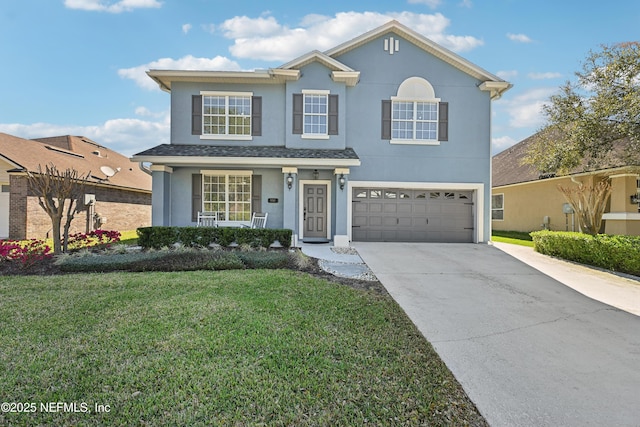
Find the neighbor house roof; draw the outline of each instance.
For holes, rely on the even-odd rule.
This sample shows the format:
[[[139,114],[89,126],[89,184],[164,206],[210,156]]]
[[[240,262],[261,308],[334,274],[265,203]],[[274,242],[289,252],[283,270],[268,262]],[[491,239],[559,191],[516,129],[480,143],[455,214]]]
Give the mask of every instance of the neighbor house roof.
[[[311,62],[318,61],[332,70],[332,80],[343,82],[349,86],[353,86],[357,84],[360,74],[359,70],[354,70],[336,59],[345,53],[388,33],[393,33],[408,40],[427,52],[480,81],[479,90],[490,91],[492,99],[497,99],[513,85],[465,59],[396,21],[393,20],[362,35],[324,52],[312,51],[279,67],[267,70],[245,71],[211,71],[179,70],[151,70],[146,73],[157,82],[161,89],[170,92],[172,83],[176,81],[243,83],[282,83],[288,80],[298,80],[300,76],[300,68]]]
[[[224,146],[169,144],[163,144],[134,155],[132,159],[136,161],[169,164],[182,164],[215,163],[217,158],[225,164],[261,164],[265,166],[287,166],[291,165],[300,166],[310,165],[327,166],[360,166],[360,159],[352,148],[340,149],[296,149],[279,146]]]
[[[535,141],[539,134],[536,133],[511,147],[492,157],[492,187],[497,187],[514,184],[537,181],[544,178],[549,178],[549,175],[541,176],[541,173],[533,166],[522,163],[525,157],[529,148]],[[625,142],[622,140],[614,144],[614,148],[603,162],[601,167],[591,170],[584,165],[580,165],[570,172],[569,175],[574,175],[588,173],[595,173],[615,169],[630,167],[637,171],[637,167],[624,160],[623,149]]]
[[[8,162],[15,170],[37,172],[39,166],[44,170],[47,165],[55,165],[58,170],[63,171],[70,168],[77,170],[82,176],[90,172],[90,182],[109,186],[126,188],[149,192],[151,188],[151,176],[147,173],[140,169],[139,165],[133,163],[125,156],[82,136],[61,136],[29,140],[6,134],[0,132],[0,157]],[[116,174],[108,178],[103,171],[112,171]]]

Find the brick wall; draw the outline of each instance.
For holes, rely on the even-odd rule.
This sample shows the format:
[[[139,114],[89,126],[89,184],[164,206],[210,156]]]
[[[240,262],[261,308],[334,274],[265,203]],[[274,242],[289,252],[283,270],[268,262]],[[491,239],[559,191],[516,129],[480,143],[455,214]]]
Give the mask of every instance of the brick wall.
[[[101,228],[111,230],[125,231],[151,225],[151,194],[119,189],[92,186],[86,189],[86,193],[95,195],[96,201],[94,208],[94,212],[107,219]],[[11,176],[10,215],[10,239],[39,238],[51,238],[51,220],[45,211],[39,206],[37,197],[28,194],[27,182],[25,176]],[[71,224],[70,233],[85,232],[89,215],[92,211],[85,206],[83,198],[79,203],[81,211],[76,213]],[[89,219],[94,226],[94,218]],[[62,227],[66,219],[62,219]]]

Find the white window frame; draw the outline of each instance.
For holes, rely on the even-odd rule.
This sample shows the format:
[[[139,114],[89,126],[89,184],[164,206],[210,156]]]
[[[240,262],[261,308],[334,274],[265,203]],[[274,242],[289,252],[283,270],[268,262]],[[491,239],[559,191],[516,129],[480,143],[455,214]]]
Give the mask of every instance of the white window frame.
[[[329,139],[328,129],[329,125],[329,98],[330,90],[302,90],[303,98],[303,114],[302,133],[301,137],[305,139]],[[325,113],[319,113],[307,112],[306,110],[307,102],[306,104],[307,96],[320,96],[325,98]],[[325,117],[324,132],[312,133],[314,132],[307,132],[307,125],[306,121],[307,117]]]
[[[419,99],[413,98],[405,98],[393,96],[391,99],[392,103],[391,108],[391,144],[410,144],[433,145],[439,145],[438,135],[439,109],[440,98]],[[412,138],[394,138],[394,123],[398,122],[407,122],[412,124]],[[400,103],[409,103],[413,105],[413,116],[409,119],[394,119],[394,112],[395,106]],[[435,138],[424,139],[420,138],[416,138],[418,123],[431,123],[435,124]],[[421,103],[435,105],[436,115],[435,119],[424,120],[418,117],[418,110],[417,106]]]
[[[205,181],[207,176],[224,177],[225,179],[224,187],[225,201],[219,201],[216,203],[224,203],[224,218],[218,218],[218,223],[222,225],[236,225],[250,222],[252,210],[252,171],[242,170],[201,170],[202,177],[202,211],[212,211],[205,208],[206,204]],[[230,177],[249,177],[248,204],[249,208],[247,217],[240,220],[229,220],[230,214],[230,206],[232,202],[230,199]],[[241,201],[245,206],[248,202]]]
[[[496,194],[492,194],[491,203],[491,208],[492,214],[491,217],[492,221],[504,221],[504,193],[498,193]],[[498,197],[496,196],[501,196],[501,207],[497,208],[494,208],[494,202],[493,204],[494,197]],[[494,214],[493,213],[495,211],[502,211],[502,218],[494,218]]]
[[[213,91],[201,91],[200,94],[202,97],[202,134],[199,139],[227,140],[252,140],[251,129],[252,131],[252,102],[253,92],[235,92]],[[207,125],[205,123],[206,117],[219,116],[214,114],[206,114],[205,109],[205,103],[206,97],[225,97],[225,134],[211,134],[205,133]],[[248,115],[229,115],[229,98],[231,97],[249,98],[249,110]],[[229,134],[229,117],[248,117],[249,121],[249,130],[248,134]]]

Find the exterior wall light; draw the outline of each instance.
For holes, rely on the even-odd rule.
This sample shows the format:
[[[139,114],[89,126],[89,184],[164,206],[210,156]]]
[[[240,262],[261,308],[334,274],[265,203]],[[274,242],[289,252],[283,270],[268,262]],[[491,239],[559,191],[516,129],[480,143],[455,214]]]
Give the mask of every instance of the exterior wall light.
[[[319,171],[316,169],[314,169],[313,174],[313,179],[316,180],[319,178]]]
[[[346,180],[345,179],[344,174],[341,174],[339,180],[339,184],[340,190],[344,190]]]
[[[286,179],[287,186],[289,190],[291,190],[293,182],[293,178],[291,173],[288,173],[288,175]]]

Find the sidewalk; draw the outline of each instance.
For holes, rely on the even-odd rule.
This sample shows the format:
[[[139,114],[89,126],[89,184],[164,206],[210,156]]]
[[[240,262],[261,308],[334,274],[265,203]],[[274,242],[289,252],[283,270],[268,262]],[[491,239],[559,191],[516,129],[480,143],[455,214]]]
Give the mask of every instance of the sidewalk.
[[[495,247],[588,297],[636,315],[640,317],[640,279],[632,276],[617,274],[540,254],[529,247],[497,242],[491,242]]]

